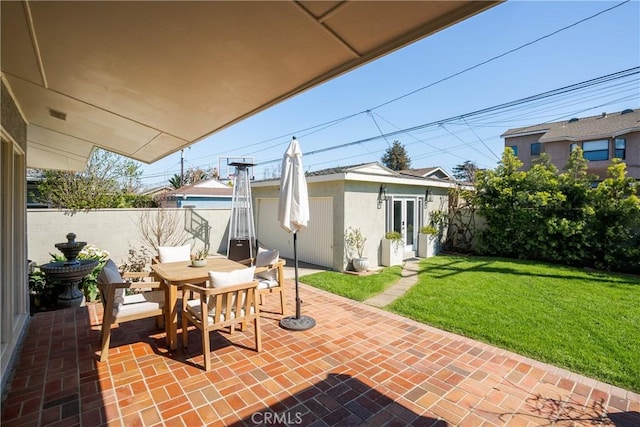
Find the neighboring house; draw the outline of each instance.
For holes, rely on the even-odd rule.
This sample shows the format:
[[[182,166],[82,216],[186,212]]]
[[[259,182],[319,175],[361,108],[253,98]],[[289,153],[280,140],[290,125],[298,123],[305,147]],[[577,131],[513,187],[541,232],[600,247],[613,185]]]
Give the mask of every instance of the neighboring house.
[[[27,208],[49,208],[48,204],[41,201],[41,196],[39,188],[39,184],[45,179],[44,175],[42,171],[38,169],[27,169],[26,174],[27,179],[26,183],[27,197]]]
[[[605,179],[607,168],[613,158],[621,158],[627,165],[628,176],[640,179],[640,110],[627,109],[623,111],[609,114],[605,113],[595,116],[580,118],[575,118],[565,121],[541,124],[507,130],[502,136],[505,140],[505,147],[511,147],[516,155],[523,163],[523,170],[529,170],[534,160],[542,153],[547,153],[551,158],[552,163],[561,171],[566,165],[571,151],[576,147],[581,147],[584,153],[584,157],[589,160],[589,173],[599,176],[599,180]]]
[[[399,173],[407,175],[416,176],[427,178],[433,178],[445,180],[455,181],[455,179],[443,169],[440,167],[427,167],[429,168],[412,169],[400,170]]]
[[[184,186],[178,189],[169,191],[164,194],[166,207],[201,208],[211,208],[230,209],[233,192],[233,188],[226,184],[214,178],[212,179],[200,181],[195,184]]]
[[[332,168],[306,174],[310,204],[310,219],[308,227],[301,231],[297,241],[299,260],[343,271],[346,266],[344,237],[347,227],[359,228],[367,239],[364,255],[369,258],[371,267],[380,264],[381,240],[387,231],[396,230],[401,232],[405,245],[405,258],[417,254],[418,232],[421,226],[428,223],[432,211],[448,209],[448,189],[456,185],[453,181],[402,174],[375,163]],[[253,209],[256,220],[257,239],[265,246],[279,249],[282,256],[293,257],[292,236],[281,229],[277,222],[279,180],[252,182]]]
[[[145,196],[149,196],[158,201],[163,200],[165,197],[166,193],[173,190],[173,187],[166,185],[150,188],[139,192],[140,195]]]

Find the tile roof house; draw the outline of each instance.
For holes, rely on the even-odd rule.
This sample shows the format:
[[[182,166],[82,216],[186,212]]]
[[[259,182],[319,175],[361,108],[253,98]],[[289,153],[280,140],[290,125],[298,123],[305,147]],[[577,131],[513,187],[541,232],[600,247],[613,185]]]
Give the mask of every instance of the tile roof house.
[[[606,176],[606,170],[612,158],[621,158],[627,165],[628,176],[640,179],[640,110],[627,109],[620,112],[581,118],[575,118],[565,121],[541,124],[511,129],[507,130],[502,136],[505,141],[505,147],[512,147],[516,155],[523,163],[523,169],[527,170],[531,168],[533,160],[542,153],[548,153],[552,162],[561,171],[569,159],[570,152],[576,147],[581,147],[584,152],[584,157],[589,160],[589,172],[604,180]]]
[[[412,169],[400,170],[399,173],[407,175],[418,176],[426,178],[434,178],[448,180],[456,180],[441,167],[428,167],[426,168]]]
[[[166,208],[167,207],[215,208],[230,209],[233,192],[233,188],[225,183],[215,178],[201,181],[194,184],[184,186],[174,190],[169,191],[164,194]]]

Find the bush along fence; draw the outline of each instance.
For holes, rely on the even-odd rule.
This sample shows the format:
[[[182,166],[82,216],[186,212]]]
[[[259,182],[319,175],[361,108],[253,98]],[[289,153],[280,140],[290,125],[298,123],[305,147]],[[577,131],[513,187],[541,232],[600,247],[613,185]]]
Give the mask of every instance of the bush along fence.
[[[564,171],[559,174],[546,155],[541,155],[537,163],[527,172],[519,170],[522,164],[514,155],[511,149],[507,147],[497,168],[478,172],[475,192],[471,196],[480,216],[486,221],[486,226],[480,233],[480,243],[478,251],[484,254],[526,259],[540,260],[599,269],[640,274],[640,200],[638,196],[640,182],[626,176],[626,165],[618,159],[613,159],[608,169],[606,178],[594,186],[595,177],[587,175],[587,163],[580,148],[574,150]]]

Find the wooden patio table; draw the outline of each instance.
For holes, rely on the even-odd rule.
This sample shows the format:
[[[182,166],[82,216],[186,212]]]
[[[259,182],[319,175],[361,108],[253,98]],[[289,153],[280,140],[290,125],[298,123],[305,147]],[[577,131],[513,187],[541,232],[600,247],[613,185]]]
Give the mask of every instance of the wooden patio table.
[[[151,267],[157,277],[167,282],[170,286],[165,286],[165,299],[168,308],[166,318],[167,343],[170,349],[175,350],[177,347],[177,325],[178,315],[177,311],[178,289],[181,284],[188,283],[197,284],[205,282],[209,278],[208,271],[228,272],[247,267],[246,265],[224,258],[221,257],[217,258],[207,258],[207,264],[203,267],[192,267],[190,261],[151,264]]]

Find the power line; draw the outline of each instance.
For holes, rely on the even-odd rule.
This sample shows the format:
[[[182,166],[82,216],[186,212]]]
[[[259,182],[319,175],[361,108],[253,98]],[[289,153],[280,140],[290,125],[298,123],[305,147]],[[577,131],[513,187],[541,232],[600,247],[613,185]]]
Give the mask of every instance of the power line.
[[[422,129],[433,126],[440,126],[443,124],[458,120],[463,120],[469,117],[477,116],[489,112],[493,112],[515,106],[521,105],[525,103],[565,94],[614,80],[631,76],[640,73],[640,66],[585,81],[538,94],[472,112],[430,122],[404,129],[383,134],[384,137],[392,137],[397,135]],[[304,156],[309,156],[347,147],[369,142],[382,138],[378,135],[362,139],[306,152]],[[260,162],[256,164],[259,166],[281,161],[281,158]]]
[[[367,111],[367,113],[374,123],[379,132],[384,139],[388,146],[389,147],[391,147],[391,145],[386,137],[382,131],[376,120],[371,111]]]
[[[553,32],[540,37],[534,40],[502,53],[489,59],[455,73],[439,80],[400,96],[373,107],[371,110],[377,109],[426,89],[435,85],[451,79],[457,76],[487,64],[498,59],[536,43],[589,20],[623,5],[624,4],[629,2],[631,0],[626,0],[621,3],[606,9],[588,17],[561,28]]]
[[[527,47],[588,21],[619,7],[629,2],[631,0],[626,0],[622,2],[580,20],[507,51],[441,79],[387,101],[371,108],[306,128],[290,132],[254,143],[239,147],[233,151],[238,151],[243,150],[285,138],[290,138],[291,135],[297,135],[303,137],[323,130],[329,127],[334,126],[342,122],[377,109],[390,104],[448,80],[475,69]],[[259,152],[272,149],[273,145],[268,147],[254,152]],[[200,157],[203,158],[218,156],[219,153]],[[286,141],[276,145],[283,145],[288,144],[288,141]],[[313,132],[310,132],[305,134],[308,130]]]

